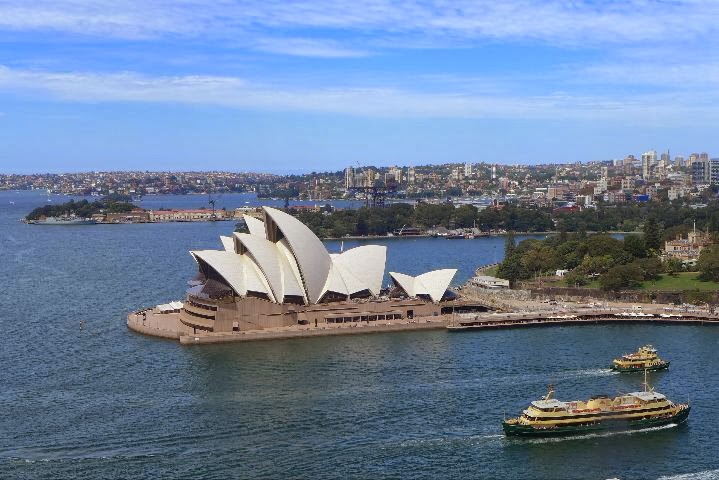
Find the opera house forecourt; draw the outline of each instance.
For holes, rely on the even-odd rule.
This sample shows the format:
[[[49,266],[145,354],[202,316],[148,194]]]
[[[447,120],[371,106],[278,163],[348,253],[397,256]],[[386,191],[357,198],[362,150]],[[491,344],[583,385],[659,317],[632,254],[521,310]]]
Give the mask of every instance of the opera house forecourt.
[[[338,254],[330,254],[322,242],[306,225],[287,213],[270,207],[263,207],[264,221],[250,216],[243,217],[250,233],[235,233],[230,237],[221,237],[223,250],[198,250],[190,252],[198,266],[197,276],[191,281],[184,300],[132,313],[127,318],[128,327],[140,333],[178,339],[183,343],[206,343],[378,331],[444,327],[447,315],[457,306],[470,307],[457,299],[456,294],[448,289],[457,269],[436,270],[414,276],[389,271],[392,287],[383,289],[387,247],[375,245],[358,246]]]

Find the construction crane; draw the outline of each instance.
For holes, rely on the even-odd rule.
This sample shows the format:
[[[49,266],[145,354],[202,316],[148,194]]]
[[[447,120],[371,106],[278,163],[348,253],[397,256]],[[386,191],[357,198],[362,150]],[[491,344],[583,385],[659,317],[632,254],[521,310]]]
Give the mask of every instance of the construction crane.
[[[364,196],[366,208],[382,208],[386,206],[386,198],[396,191],[396,184],[392,185],[387,185],[383,182],[373,181],[371,185],[353,186],[348,187],[348,191],[357,192],[361,192]],[[357,164],[358,170],[363,170],[358,161]]]

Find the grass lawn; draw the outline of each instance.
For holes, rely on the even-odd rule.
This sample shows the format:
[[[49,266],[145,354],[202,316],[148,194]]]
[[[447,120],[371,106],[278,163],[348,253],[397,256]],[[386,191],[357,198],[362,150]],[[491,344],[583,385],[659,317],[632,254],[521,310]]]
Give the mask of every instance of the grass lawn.
[[[639,290],[652,291],[672,291],[691,290],[708,291],[719,290],[719,283],[713,282],[704,282],[697,279],[699,272],[684,272],[672,277],[666,274],[662,274],[660,279],[656,281],[645,281],[639,288]],[[593,279],[590,283],[582,288],[601,288],[598,279]],[[567,284],[566,281],[562,281],[561,286],[572,286]]]
[[[492,266],[494,267],[487,268],[484,272],[483,274],[489,276],[496,276],[498,268],[498,266]]]
[[[656,281],[645,281],[640,288],[641,290],[658,291],[698,290],[706,291],[719,289],[719,283],[713,282],[704,282],[697,279],[699,272],[687,272],[679,273],[673,277],[666,274],[661,275],[660,279]]]

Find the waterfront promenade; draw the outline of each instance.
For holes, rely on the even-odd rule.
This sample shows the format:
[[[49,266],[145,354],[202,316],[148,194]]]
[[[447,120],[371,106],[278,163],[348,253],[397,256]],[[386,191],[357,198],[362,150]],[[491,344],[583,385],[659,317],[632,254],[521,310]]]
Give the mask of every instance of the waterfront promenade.
[[[254,341],[325,336],[392,332],[437,329],[446,329],[450,331],[481,330],[577,325],[622,324],[634,323],[664,325],[719,325],[719,315],[701,309],[685,310],[667,305],[654,305],[633,309],[629,306],[619,305],[596,307],[575,304],[571,306],[530,312],[524,311],[507,313],[493,312],[462,314],[453,314],[388,321],[368,322],[352,322],[336,324],[304,325],[232,332],[210,332],[196,333],[180,322],[178,313],[161,313],[150,310],[128,314],[127,325],[131,330],[148,335],[176,339],[183,344],[199,344]]]

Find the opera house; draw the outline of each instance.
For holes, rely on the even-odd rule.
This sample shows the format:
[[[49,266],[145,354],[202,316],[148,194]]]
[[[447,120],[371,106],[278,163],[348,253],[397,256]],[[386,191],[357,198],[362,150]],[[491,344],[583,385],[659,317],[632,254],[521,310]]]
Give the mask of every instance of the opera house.
[[[198,274],[191,282],[184,301],[132,314],[137,325],[141,314],[144,325],[149,313],[157,319],[161,314],[171,314],[175,320],[176,337],[224,332],[229,334],[303,325],[318,327],[347,322],[386,323],[424,317],[434,317],[451,311],[455,294],[448,289],[457,269],[434,270],[418,276],[389,272],[391,287],[383,288],[387,250],[386,246],[372,245],[361,246],[331,255],[317,236],[304,224],[289,214],[273,208],[263,207],[264,221],[250,216],[244,217],[249,233],[236,233],[228,237],[221,237],[223,250],[196,250],[190,252],[198,267]],[[148,329],[133,329],[152,334]]]

